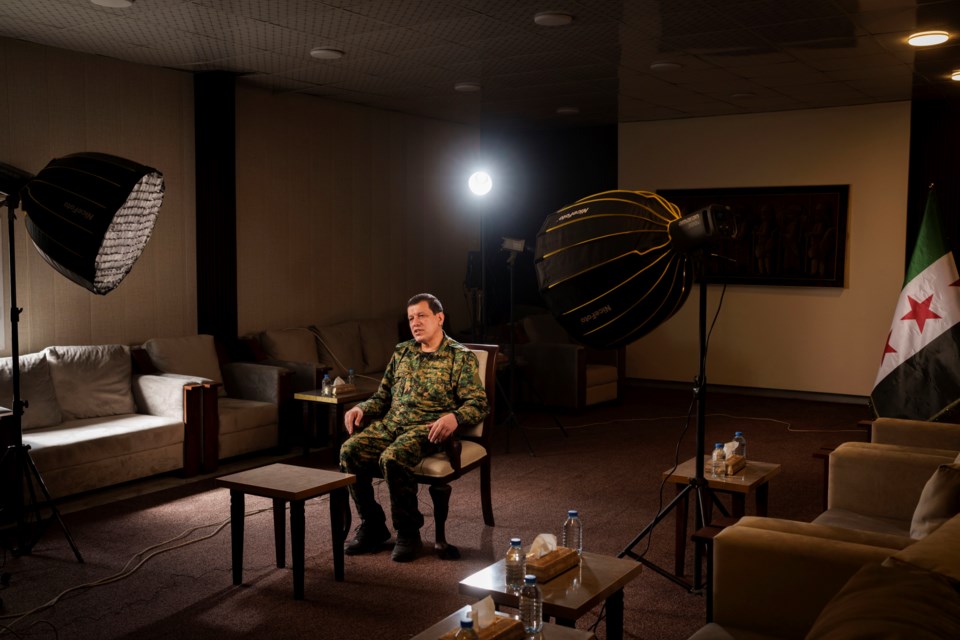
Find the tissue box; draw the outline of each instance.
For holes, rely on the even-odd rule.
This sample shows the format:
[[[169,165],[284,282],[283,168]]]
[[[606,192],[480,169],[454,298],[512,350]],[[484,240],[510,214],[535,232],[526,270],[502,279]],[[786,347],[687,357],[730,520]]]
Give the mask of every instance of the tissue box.
[[[742,456],[734,454],[734,455],[727,457],[725,463],[727,475],[734,475],[746,466],[746,459]]]
[[[334,396],[343,395],[356,392],[357,388],[354,384],[344,383],[342,384],[334,385],[333,388],[332,393]]]
[[[503,615],[498,615],[493,623],[484,628],[477,630],[477,634],[480,640],[520,640],[526,637],[523,625],[519,620]],[[441,640],[453,640],[459,630],[459,626],[441,636]]]
[[[526,572],[535,576],[539,582],[545,582],[555,577],[569,569],[578,565],[580,557],[575,550],[561,546],[550,552],[538,558],[526,558]]]

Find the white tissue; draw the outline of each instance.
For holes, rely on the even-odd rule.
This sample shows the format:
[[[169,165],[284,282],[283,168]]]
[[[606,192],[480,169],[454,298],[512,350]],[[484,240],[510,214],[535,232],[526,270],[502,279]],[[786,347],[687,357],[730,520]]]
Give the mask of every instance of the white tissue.
[[[477,629],[486,628],[494,622],[496,616],[494,603],[491,596],[487,596],[473,605],[471,609],[471,616]]]
[[[345,384],[345,382],[341,377],[337,376],[334,381],[333,384],[334,386],[341,385]]]
[[[736,450],[738,443],[734,441],[724,443],[724,447],[723,447],[726,458],[728,458],[734,454]]]
[[[526,557],[531,557],[535,559],[543,556],[552,551],[556,550],[557,546],[557,540],[555,535],[546,533],[542,533],[537,536],[531,545]]]

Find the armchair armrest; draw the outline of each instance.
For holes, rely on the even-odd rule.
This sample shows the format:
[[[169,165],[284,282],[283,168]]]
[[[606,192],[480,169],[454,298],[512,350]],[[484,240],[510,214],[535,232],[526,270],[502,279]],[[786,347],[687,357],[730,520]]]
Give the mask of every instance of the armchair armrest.
[[[872,422],[871,433],[871,442],[878,443],[951,450],[960,452],[960,424],[886,418],[878,418]]]
[[[891,548],[832,538],[828,530],[833,529],[805,523],[791,523],[799,526],[790,531],[735,525],[724,529],[714,539],[714,566],[713,605],[714,621],[726,628],[739,628],[758,634],[781,638],[803,638],[824,606],[864,564],[881,561],[895,552]]]
[[[281,367],[256,363],[236,362],[221,364],[225,387],[228,396],[277,404],[286,401],[291,394],[290,387],[291,370]]]
[[[131,385],[135,403],[140,413],[166,417],[179,420],[186,421],[184,388],[192,386],[202,384],[203,379],[195,377],[173,374],[149,374],[133,376]]]
[[[917,449],[881,444],[854,442],[847,442],[842,444],[830,454],[829,465],[828,508],[833,509],[843,509],[870,516],[910,521],[924,486],[939,465],[952,462],[955,456],[952,452],[933,449]]]
[[[285,368],[291,372],[290,383],[291,391],[295,392],[312,390],[320,388],[324,374],[331,370],[330,366],[316,363],[271,359],[267,359],[257,362],[261,364]]]

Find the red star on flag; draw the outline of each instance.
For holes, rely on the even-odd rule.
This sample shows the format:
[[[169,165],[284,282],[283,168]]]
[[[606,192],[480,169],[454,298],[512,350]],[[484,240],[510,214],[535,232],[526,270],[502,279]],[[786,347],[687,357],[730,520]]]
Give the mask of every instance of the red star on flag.
[[[908,300],[912,310],[906,314],[901,320],[915,320],[922,334],[926,321],[930,319],[939,319],[942,317],[929,309],[934,295],[932,293],[928,298],[919,302],[909,295]]]
[[[881,359],[882,363],[888,353],[897,353],[896,349],[894,349],[890,343],[890,339],[892,335],[892,329],[888,334],[888,338]]]

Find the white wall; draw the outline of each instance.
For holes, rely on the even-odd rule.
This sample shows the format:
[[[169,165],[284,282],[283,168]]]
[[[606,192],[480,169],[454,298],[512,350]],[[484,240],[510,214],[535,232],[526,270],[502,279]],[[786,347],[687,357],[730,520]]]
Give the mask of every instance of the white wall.
[[[621,125],[619,136],[619,187],[636,190],[850,184],[845,285],[842,289],[729,285],[710,343],[706,380],[712,384],[864,396],[871,391],[903,277],[909,145],[910,103],[892,103],[867,106]],[[628,348],[627,376],[689,383],[697,373],[698,292],[696,286],[683,309],[673,318]],[[709,315],[712,319],[719,300],[720,286],[709,287]]]

